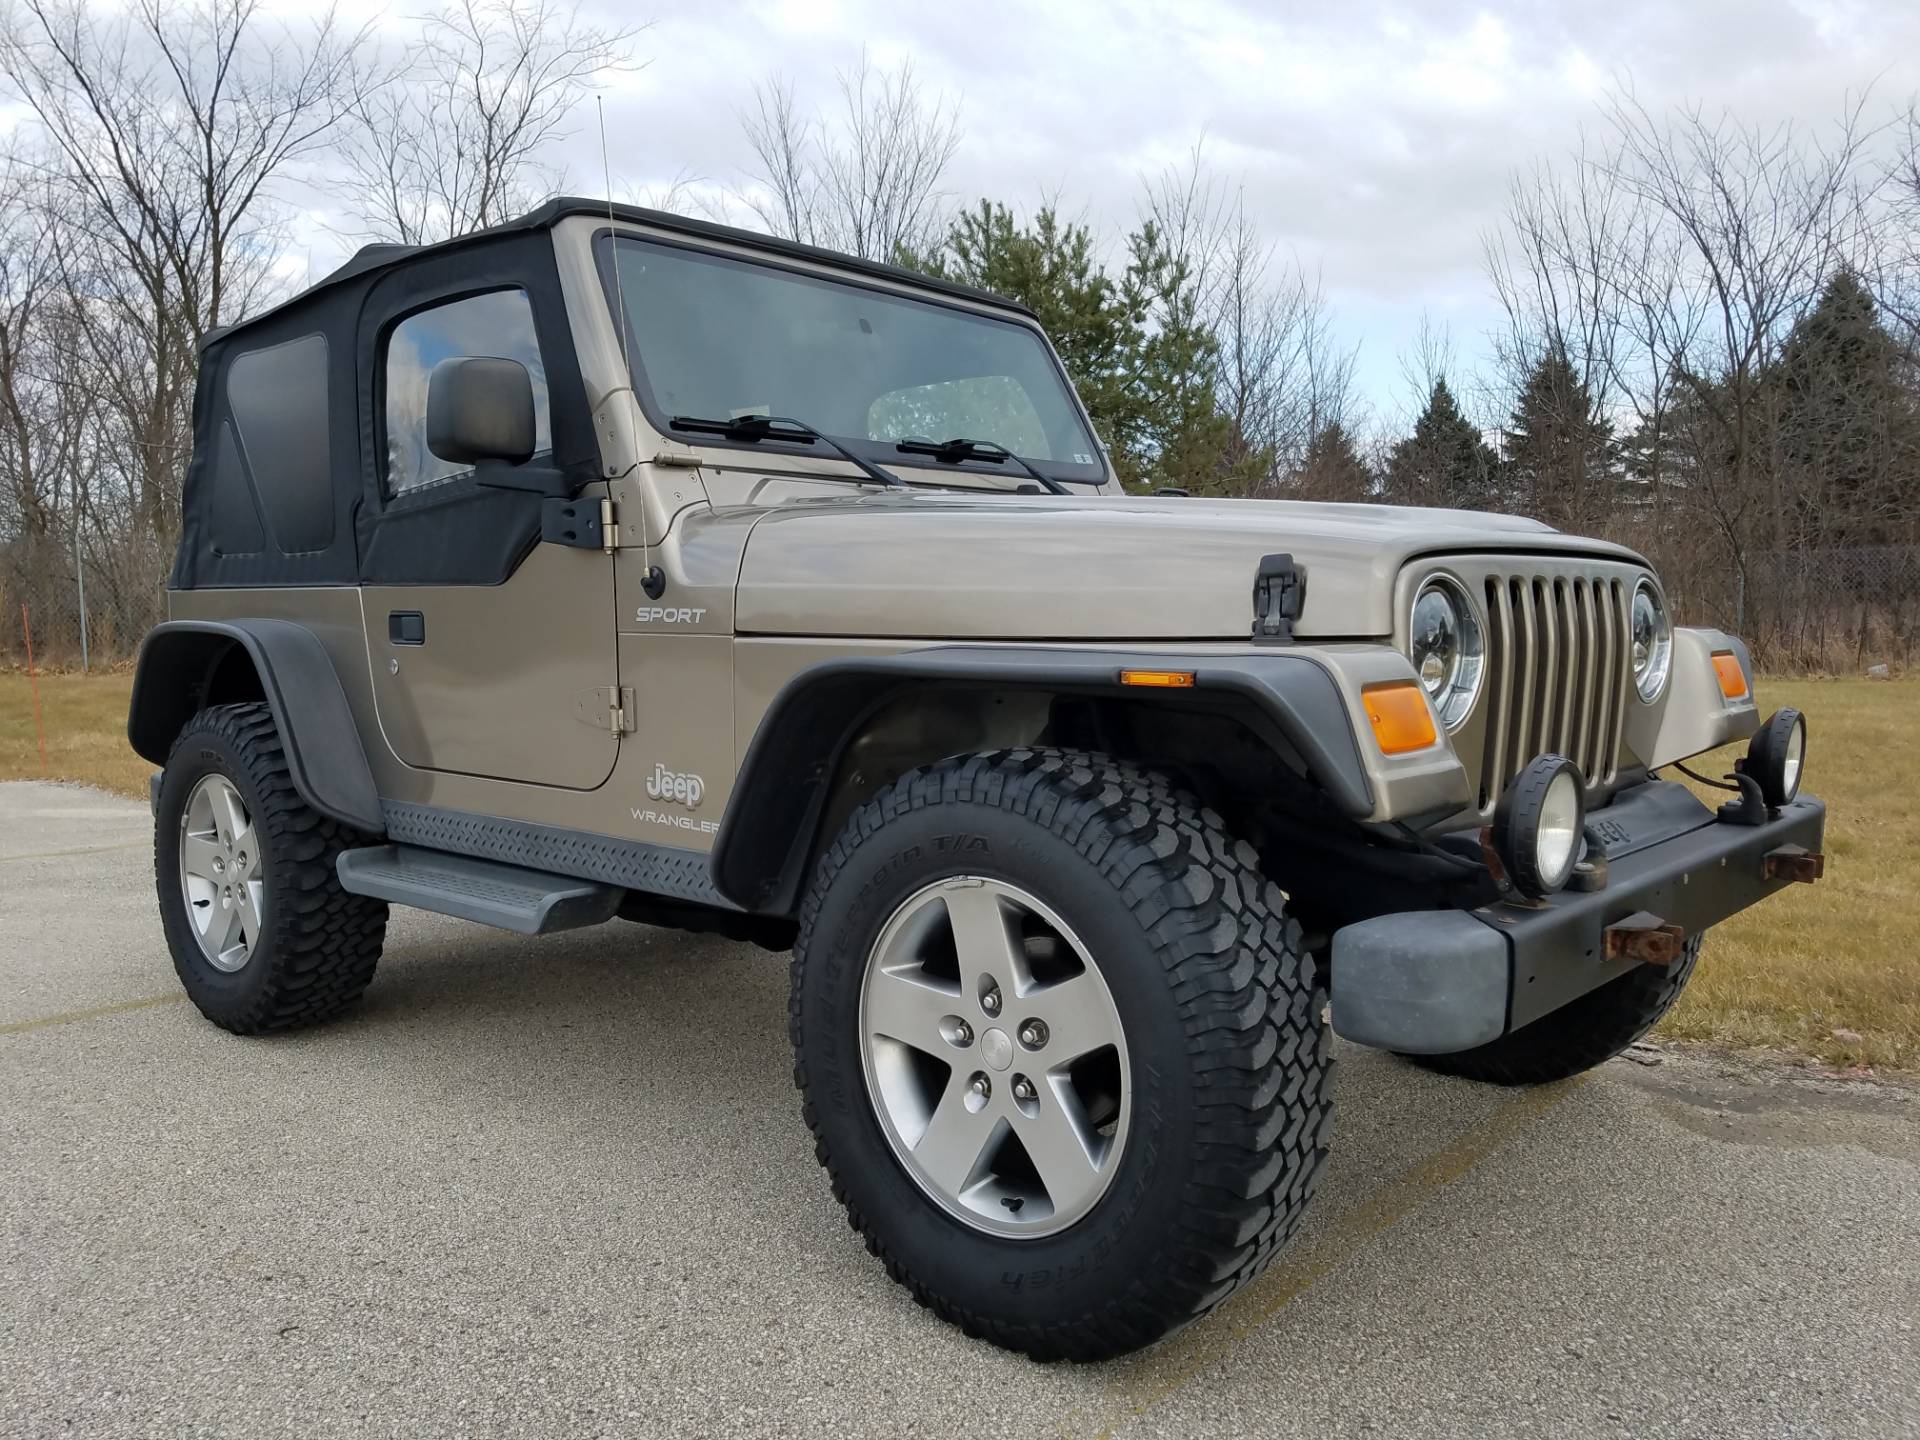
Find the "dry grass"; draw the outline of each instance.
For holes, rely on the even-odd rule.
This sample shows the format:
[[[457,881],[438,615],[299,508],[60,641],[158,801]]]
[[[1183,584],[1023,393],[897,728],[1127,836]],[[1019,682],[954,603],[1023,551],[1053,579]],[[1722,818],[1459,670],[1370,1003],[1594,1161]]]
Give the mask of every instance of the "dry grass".
[[[63,674],[39,676],[39,688],[46,735],[46,769],[42,771],[29,678],[22,670],[0,672],[0,780],[44,778],[76,781],[142,800],[147,796],[148,778],[154,767],[133,754],[126,739],[126,721],[132,681],[131,672],[83,675]]]
[[[1838,1065],[1920,1070],[1920,840],[1920,745],[1915,745],[1911,709],[1920,698],[1920,682],[1781,678],[1758,685],[1763,710],[1791,704],[1809,717],[1806,789],[1828,802],[1827,877],[1813,886],[1795,886],[1717,927],[1708,941],[1698,971],[1660,1033],[1676,1038],[1787,1050]],[[1702,774],[1722,775],[1740,749],[1695,763]]]
[[[1777,680],[1760,687],[1764,706],[1795,705],[1810,717],[1808,789],[1829,801],[1828,877],[1813,887],[1794,887],[1716,928],[1693,982],[1662,1030],[1673,1038],[1787,1050],[1839,1066],[1920,1069],[1920,787],[1920,745],[1914,745],[1910,709],[1920,697],[1920,681]],[[40,678],[48,742],[48,774],[144,800],[150,767],[127,748],[124,725],[132,677],[124,673],[86,678],[66,674]],[[27,676],[19,672],[0,673],[0,780],[41,775]],[[1731,754],[1718,766],[1700,763],[1703,773],[1722,773]]]

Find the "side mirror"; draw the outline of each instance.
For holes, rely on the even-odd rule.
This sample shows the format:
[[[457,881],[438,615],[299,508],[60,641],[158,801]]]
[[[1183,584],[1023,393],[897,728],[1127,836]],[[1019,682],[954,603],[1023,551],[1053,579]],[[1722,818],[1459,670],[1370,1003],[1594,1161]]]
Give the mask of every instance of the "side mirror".
[[[537,436],[532,382],[524,364],[505,358],[468,356],[446,359],[435,365],[429,380],[426,420],[426,437],[429,450],[438,458],[460,464],[500,462],[510,466],[521,466],[533,455]]]

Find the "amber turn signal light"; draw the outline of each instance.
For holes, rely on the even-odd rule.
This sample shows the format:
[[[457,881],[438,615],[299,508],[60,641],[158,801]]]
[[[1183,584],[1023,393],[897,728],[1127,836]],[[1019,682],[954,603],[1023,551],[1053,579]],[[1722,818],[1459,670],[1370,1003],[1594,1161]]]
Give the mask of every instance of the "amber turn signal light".
[[[1739,658],[1732,651],[1723,651],[1712,654],[1712,661],[1723,695],[1729,699],[1744,698],[1749,692],[1749,685]]]
[[[1419,684],[1413,681],[1393,681],[1367,686],[1362,691],[1362,701],[1381,753],[1389,756],[1412,752],[1433,745],[1438,739],[1431,709]]]
[[[1120,680],[1123,685],[1151,688],[1192,688],[1195,684],[1195,673],[1184,671],[1127,669],[1120,671]]]

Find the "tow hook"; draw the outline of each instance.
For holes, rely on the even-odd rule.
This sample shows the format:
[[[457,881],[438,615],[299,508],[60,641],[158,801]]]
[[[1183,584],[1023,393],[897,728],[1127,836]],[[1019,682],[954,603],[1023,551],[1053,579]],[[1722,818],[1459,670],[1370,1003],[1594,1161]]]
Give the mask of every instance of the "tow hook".
[[[1816,852],[1809,852],[1798,846],[1789,845],[1767,853],[1764,862],[1764,876],[1769,881],[1781,880],[1800,883],[1813,883],[1824,875],[1824,854]]]
[[[1645,911],[1636,913],[1608,927],[1605,932],[1605,950],[1608,959],[1632,959],[1648,964],[1667,966],[1680,959],[1687,938],[1682,927],[1666,922]]]

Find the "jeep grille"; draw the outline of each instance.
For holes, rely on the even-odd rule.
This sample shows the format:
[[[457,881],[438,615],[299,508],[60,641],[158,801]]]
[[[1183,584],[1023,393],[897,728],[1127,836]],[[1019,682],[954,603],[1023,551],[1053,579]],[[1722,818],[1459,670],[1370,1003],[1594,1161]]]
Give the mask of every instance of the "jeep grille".
[[[1571,572],[1573,567],[1556,564],[1526,575],[1489,574],[1484,581],[1488,631],[1487,726],[1479,798],[1483,812],[1531,758],[1542,753],[1564,754],[1581,768],[1591,792],[1602,789],[1614,779],[1624,720],[1629,671],[1627,601],[1631,583],[1615,576]]]

